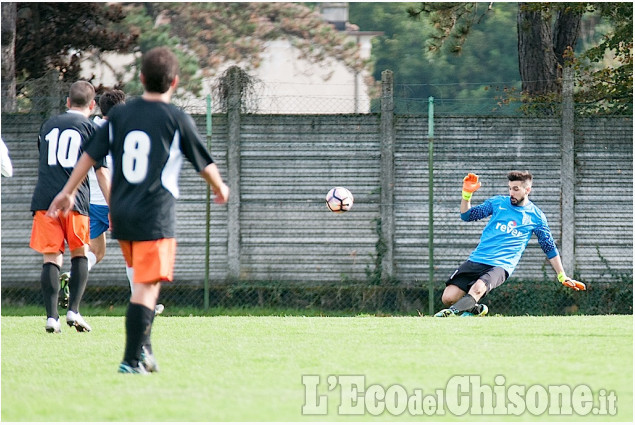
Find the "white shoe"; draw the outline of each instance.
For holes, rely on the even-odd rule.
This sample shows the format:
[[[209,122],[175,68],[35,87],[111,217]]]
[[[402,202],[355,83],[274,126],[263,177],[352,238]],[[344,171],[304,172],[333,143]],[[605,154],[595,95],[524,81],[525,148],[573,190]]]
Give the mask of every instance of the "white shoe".
[[[79,313],[76,313],[70,310],[67,311],[66,320],[68,326],[76,328],[77,332],[90,332],[92,329]]]
[[[164,305],[162,304],[156,304],[155,309],[155,315],[160,315],[164,310]]]
[[[55,319],[51,317],[50,316],[47,320],[45,328],[46,332],[51,333],[61,333],[61,328],[59,318]]]

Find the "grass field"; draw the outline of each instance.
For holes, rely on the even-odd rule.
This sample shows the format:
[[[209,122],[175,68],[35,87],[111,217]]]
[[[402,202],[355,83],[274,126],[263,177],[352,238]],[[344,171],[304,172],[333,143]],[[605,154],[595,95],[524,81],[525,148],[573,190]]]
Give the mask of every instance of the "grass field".
[[[633,421],[633,316],[517,317],[455,318],[354,316],[350,317],[248,316],[182,317],[158,316],[153,329],[153,344],[161,372],[147,376],[116,374],[124,343],[124,318],[120,316],[86,316],[94,332],[80,335],[64,325],[62,334],[45,334],[43,316],[7,316],[2,314],[2,421],[356,421],[360,420],[413,421]],[[617,415],[533,415],[528,410],[518,416],[467,414],[461,417],[448,411],[432,416],[418,416],[409,410],[395,417],[387,410],[375,417],[371,409],[362,416],[338,414],[338,408],[349,401],[344,383],[349,375],[363,375],[365,390],[375,383],[388,390],[399,384],[410,395],[418,388],[426,395],[445,388],[453,376],[479,375],[483,384],[494,385],[496,376],[504,376],[504,385],[550,385],[589,386],[597,406],[599,394],[617,394]],[[326,396],[328,415],[302,415],[302,405],[318,405],[316,396]],[[320,385],[304,387],[302,375],[319,376]],[[328,389],[329,378],[340,382]]]

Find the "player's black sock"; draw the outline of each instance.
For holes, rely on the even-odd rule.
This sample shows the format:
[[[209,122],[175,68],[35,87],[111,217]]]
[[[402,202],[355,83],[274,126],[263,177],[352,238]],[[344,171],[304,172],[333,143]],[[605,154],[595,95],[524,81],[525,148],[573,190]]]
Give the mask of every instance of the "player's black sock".
[[[467,294],[450,307],[458,312],[458,313],[472,310],[476,304],[476,300],[469,294]]]
[[[71,272],[69,282],[69,305],[68,309],[76,313],[79,313],[79,305],[85,290],[87,284],[88,274],[88,259],[84,256],[71,258]]]
[[[140,304],[130,303],[126,315],[126,344],[123,360],[133,367],[137,367],[141,356],[141,348],[146,336],[150,334],[152,324],[153,310],[146,307]]]
[[[153,354],[151,342],[151,332],[153,323],[155,316],[155,312],[152,308],[151,313],[150,325],[144,333],[144,337],[142,345],[143,346],[147,349],[149,354]]]
[[[45,308],[47,313],[47,317],[51,317],[57,320],[59,317],[58,308],[58,299],[60,288],[59,276],[60,270],[59,266],[57,264],[48,262],[48,263],[43,264],[41,275],[41,286]]]

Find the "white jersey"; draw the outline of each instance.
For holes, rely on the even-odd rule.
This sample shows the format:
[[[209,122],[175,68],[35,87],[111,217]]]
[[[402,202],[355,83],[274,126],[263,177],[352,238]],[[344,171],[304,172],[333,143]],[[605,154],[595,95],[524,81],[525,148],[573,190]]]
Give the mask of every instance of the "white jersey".
[[[98,205],[107,206],[107,203],[99,185],[95,171],[93,167],[91,167],[88,173],[89,182],[90,188],[90,204]],[[100,117],[97,116],[92,120],[100,127],[104,125],[108,121]],[[110,155],[105,158],[106,162],[106,167],[112,171],[112,159]]]

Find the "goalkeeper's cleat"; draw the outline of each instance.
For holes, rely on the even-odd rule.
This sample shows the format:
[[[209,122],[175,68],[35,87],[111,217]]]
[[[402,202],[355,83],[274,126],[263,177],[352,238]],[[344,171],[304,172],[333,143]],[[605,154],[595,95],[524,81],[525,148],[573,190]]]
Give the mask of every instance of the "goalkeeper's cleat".
[[[162,304],[156,304],[155,309],[155,315],[160,315],[164,310],[164,305]]]
[[[484,316],[488,314],[488,307],[484,304],[476,304],[473,308],[468,311],[463,312],[460,317],[467,317]]]
[[[456,308],[448,307],[450,308],[443,309],[438,312],[433,316],[436,317],[446,317],[455,316],[458,314],[458,310],[454,309]]]
[[[55,319],[51,317],[49,317],[46,322],[45,329],[47,333],[61,333],[61,327],[59,319]]]
[[[476,304],[476,308],[478,311],[478,313],[476,313],[476,316],[485,316],[487,315],[489,310],[486,304]]]
[[[158,364],[155,359],[152,353],[148,349],[145,345],[142,348],[140,365],[142,365],[147,372],[152,373],[159,371]]]
[[[65,309],[68,308],[70,292],[68,283],[70,279],[70,272],[60,274],[60,287],[62,295],[62,299],[60,301],[60,306]]]
[[[125,361],[122,361],[119,366],[118,371],[118,373],[135,374],[149,374],[141,363],[136,367],[131,366],[130,364]]]
[[[69,327],[75,327],[78,332],[90,332],[92,329],[79,313],[76,313],[68,309],[66,317],[66,320]]]

